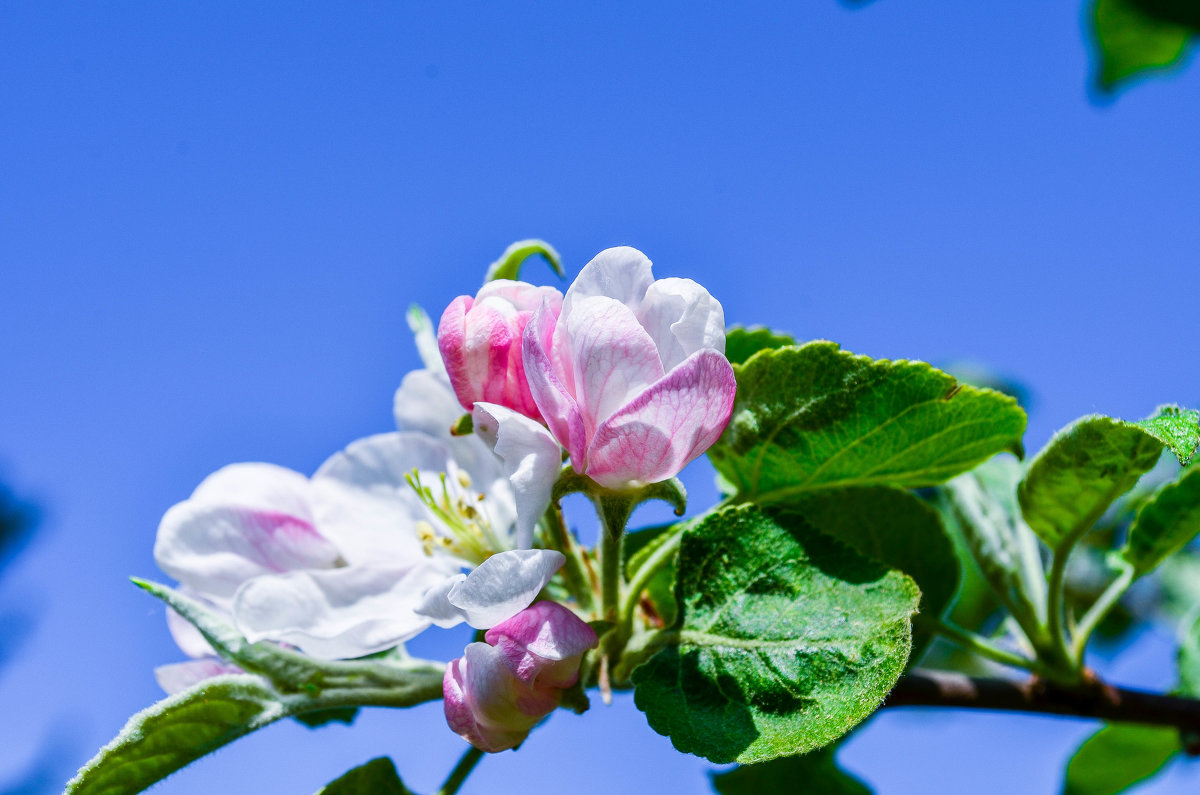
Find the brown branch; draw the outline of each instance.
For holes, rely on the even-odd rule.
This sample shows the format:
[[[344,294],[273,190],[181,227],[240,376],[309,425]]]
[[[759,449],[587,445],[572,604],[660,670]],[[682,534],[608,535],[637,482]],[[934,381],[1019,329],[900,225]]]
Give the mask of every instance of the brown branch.
[[[915,669],[902,677],[884,703],[884,707],[926,706],[1026,712],[1094,718],[1110,721],[1176,727],[1191,735],[1200,732],[1200,699],[1193,699],[1113,686],[1096,680],[1070,686],[1052,683],[1035,677],[1021,681],[998,678],[984,678],[949,672]]]

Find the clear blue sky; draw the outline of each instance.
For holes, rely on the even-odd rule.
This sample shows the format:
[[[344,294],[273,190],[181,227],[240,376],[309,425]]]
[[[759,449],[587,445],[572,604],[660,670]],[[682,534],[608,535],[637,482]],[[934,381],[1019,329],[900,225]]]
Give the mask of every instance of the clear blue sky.
[[[649,253],[659,275],[693,276],[723,301],[730,322],[763,323],[879,357],[977,360],[1026,381],[1035,395],[1028,444],[1036,449],[1055,428],[1088,411],[1139,418],[1163,402],[1200,403],[1195,309],[1200,181],[1200,68],[1138,86],[1107,106],[1091,103],[1086,87],[1088,60],[1078,0],[994,4],[881,1],[853,11],[831,0],[764,3],[66,3],[7,0],[0,12],[0,478],[43,507],[41,536],[0,582],[0,614],[26,613],[36,624],[0,677],[0,788],[56,736],[72,769],[113,736],[129,714],[159,698],[152,667],[178,658],[157,605],[125,578],[158,575],[150,553],[158,517],[210,472],[230,461],[266,460],[308,472],[351,439],[390,428],[391,392],[417,361],[402,314],[412,300],[437,313],[455,295],[476,290],[483,268],[513,239],[539,235],[559,247],[572,274],[602,247],[630,243]],[[843,761],[885,792],[1054,792],[1066,751],[1090,730],[1084,721],[912,712],[882,716],[845,750]],[[307,792],[373,755],[390,754],[413,787],[431,790],[463,747],[431,705],[408,714],[374,710],[351,729],[276,725],[161,784],[159,793]],[[706,762],[674,753],[625,699],[581,718],[559,714],[520,751],[485,760],[467,792],[514,793],[563,784],[575,792],[706,792]],[[1169,686],[1169,640],[1154,635],[1106,666],[1121,682]],[[1198,770],[1176,771],[1149,792],[1200,785]],[[419,652],[450,656],[464,639],[426,639]],[[689,480],[703,495],[710,475],[699,467]]]

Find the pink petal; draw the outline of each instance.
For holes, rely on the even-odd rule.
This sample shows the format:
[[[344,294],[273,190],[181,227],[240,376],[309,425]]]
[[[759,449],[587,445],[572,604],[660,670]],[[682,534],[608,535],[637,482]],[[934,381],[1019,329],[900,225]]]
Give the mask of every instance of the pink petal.
[[[540,601],[487,631],[485,639],[499,650],[510,670],[520,681],[529,686],[570,687],[577,679],[582,654],[598,644],[597,634],[568,608],[553,601]]]
[[[157,682],[168,695],[173,695],[211,678],[222,675],[243,673],[242,669],[219,658],[213,657],[203,659],[160,666],[155,669],[154,674]]]
[[[725,348],[725,330],[723,310],[719,302],[703,287],[690,279],[668,278],[655,281],[648,289],[636,315],[655,343],[665,371],[670,371],[695,352],[707,348],[723,353]]]
[[[468,410],[473,400],[468,399],[471,392],[471,375],[466,355],[466,341],[467,337],[466,316],[474,302],[472,298],[464,295],[456,298],[447,306],[440,319],[437,332],[438,347],[453,389],[462,406]]]
[[[588,450],[586,474],[605,487],[619,489],[661,481],[672,477],[715,442],[730,420],[736,388],[732,367],[723,355],[713,350],[701,350],[623,407],[598,428]]]
[[[530,730],[559,703],[559,692],[546,690],[540,691],[525,687],[509,671],[496,649],[484,643],[472,643],[467,646],[462,657],[449,663],[443,680],[444,710],[450,728],[481,750],[494,753],[515,747],[524,741]]]
[[[522,344],[525,373],[531,393],[541,415],[560,444],[568,450],[573,463],[581,468],[586,444],[584,425],[579,406],[572,393],[574,382],[570,376],[571,366],[556,366],[552,352],[552,346],[558,317],[551,305],[543,303],[530,319],[523,334]],[[569,384],[563,381],[569,377]]]

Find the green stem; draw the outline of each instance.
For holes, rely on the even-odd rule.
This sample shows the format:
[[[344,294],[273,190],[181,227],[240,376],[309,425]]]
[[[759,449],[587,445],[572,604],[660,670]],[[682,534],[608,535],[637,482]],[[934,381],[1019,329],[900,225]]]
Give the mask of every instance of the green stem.
[[[471,746],[463,755],[437,793],[437,795],[455,795],[483,756],[483,751]]]
[[[1042,667],[1037,660],[1031,660],[1003,649],[981,636],[945,621],[938,620],[931,623],[935,630],[944,635],[966,649],[999,663],[1040,673]]]
[[[566,526],[561,507],[553,503],[545,516],[550,527],[549,535],[553,544],[566,558],[563,573],[568,590],[579,603],[582,610],[589,611],[595,610],[595,593],[588,576],[582,556],[583,552]]]
[[[1072,645],[1072,656],[1078,666],[1082,667],[1084,652],[1090,635],[1131,586],[1135,577],[1135,568],[1127,563],[1123,563],[1121,573],[1105,590],[1082,617],[1075,632]]]
[[[622,619],[627,622],[632,621],[633,610],[639,602],[641,594],[649,582],[671,559],[676,554],[681,542],[684,526],[680,525],[668,540],[664,541],[643,563],[635,573],[630,578],[621,612]]]
[[[622,580],[622,563],[623,531],[611,532],[605,526],[601,531],[600,547],[601,569],[601,601],[602,619],[616,623],[618,621],[620,596]]]
[[[1066,564],[1073,546],[1073,543],[1058,546],[1053,553],[1051,569],[1048,578],[1048,588],[1047,617],[1049,633],[1048,643],[1038,645],[1039,654],[1050,666],[1050,671],[1058,678],[1070,681],[1078,678],[1079,668],[1067,647],[1067,637],[1063,625],[1065,614],[1064,604]]]

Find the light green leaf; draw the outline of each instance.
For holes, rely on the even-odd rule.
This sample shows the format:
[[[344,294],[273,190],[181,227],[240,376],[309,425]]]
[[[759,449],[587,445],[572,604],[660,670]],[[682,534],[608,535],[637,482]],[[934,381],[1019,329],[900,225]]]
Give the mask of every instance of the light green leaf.
[[[1179,731],[1174,728],[1133,724],[1111,724],[1105,726],[1086,740],[1075,753],[1067,767],[1063,790],[1063,795],[1115,795],[1156,774],[1180,749]]]
[[[67,785],[64,795],[129,795],[138,792],[213,750],[290,714],[305,699],[293,696],[290,703],[260,677],[249,675],[230,675],[210,679],[188,690],[168,698],[134,715],[116,738],[87,763]]]
[[[835,748],[824,748],[808,754],[781,758],[758,764],[741,766],[729,771],[712,775],[713,788],[721,795],[764,795],[802,791],[806,795],[871,795],[871,789],[863,782],[838,766],[835,759]]]
[[[402,782],[391,759],[387,757],[379,757],[352,769],[320,790],[316,795],[412,795],[411,791]]]
[[[761,326],[748,327],[734,326],[727,329],[725,355],[733,365],[742,365],[752,356],[762,350],[775,349],[794,345],[795,341],[792,336]]]
[[[1141,428],[1159,441],[1177,457],[1181,465],[1188,466],[1200,442],[1200,411],[1170,405],[1160,406],[1153,417],[1130,424]]]
[[[755,763],[814,750],[837,739],[875,710],[903,670],[910,646],[911,620],[919,602],[919,591],[909,577],[865,558],[794,516],[768,513],[755,506],[735,506],[713,513],[685,530],[681,544],[676,592],[681,616],[674,629],[664,635],[665,647],[634,671],[635,701],[655,730],[670,737],[677,750],[701,755],[715,762]]]
[[[922,362],[875,360],[841,351],[835,343],[818,342],[760,352],[736,369],[738,392],[732,418],[721,440],[708,451],[716,467],[737,490],[740,500],[771,504],[813,491],[848,486],[889,485],[903,487],[931,486],[967,470],[1002,450],[1018,451],[1027,416],[1012,398],[995,392],[961,385],[952,377]]]
[[[820,492],[805,497],[793,507],[813,526],[849,546],[862,555],[904,572],[922,589],[918,629],[922,618],[938,619],[949,605],[960,583],[960,563],[937,511],[910,493],[886,487],[862,487]],[[916,658],[929,640],[927,632],[916,632],[912,659]]]
[[[1057,552],[1069,549],[1104,513],[1117,497],[1131,489],[1140,477],[1154,467],[1162,451],[1162,443],[1138,426],[1107,417],[1097,415],[1082,418],[1056,434],[1034,460],[1018,489],[1018,498],[1026,521],[1048,547]]]
[[[496,261],[489,266],[484,279],[485,283],[497,279],[517,280],[522,266],[529,257],[537,255],[541,256],[561,279],[565,274],[559,254],[550,244],[538,239],[528,239],[512,243]]]
[[[1142,506],[1129,529],[1125,544],[1121,551],[1122,557],[1133,565],[1138,576],[1142,576],[1157,567],[1168,557],[1183,548],[1200,532],[1200,468],[1190,466],[1176,481],[1163,485],[1153,497]]]
[[[1196,29],[1196,24],[1189,25],[1180,19],[1173,19],[1169,10],[1171,6],[1185,6],[1185,3],[1173,3],[1168,0],[1151,3],[1144,0],[1096,0],[1093,12],[1093,31],[1099,51],[1099,67],[1098,81],[1102,89],[1112,91],[1119,83],[1144,72],[1163,69],[1176,63],[1188,48]]]

